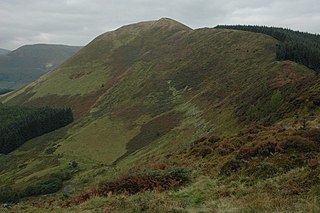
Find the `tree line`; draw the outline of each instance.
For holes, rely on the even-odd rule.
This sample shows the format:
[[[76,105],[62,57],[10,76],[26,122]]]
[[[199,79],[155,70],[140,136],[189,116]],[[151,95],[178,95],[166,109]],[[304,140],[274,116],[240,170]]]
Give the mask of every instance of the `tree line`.
[[[31,139],[44,134],[65,126],[73,121],[73,116],[71,108],[64,108],[60,109],[56,108],[34,108],[14,106],[6,106],[0,105],[0,153],[5,154],[9,153],[17,148],[27,141]]]
[[[313,70],[320,72],[320,35],[303,32],[295,31],[288,29],[282,28],[261,26],[239,25],[219,25],[215,28],[222,29],[231,29],[247,31],[266,34],[280,41],[277,49],[276,56],[276,60],[291,60],[304,65]]]
[[[0,88],[0,95],[5,94],[9,92],[14,91],[12,89],[2,88]]]

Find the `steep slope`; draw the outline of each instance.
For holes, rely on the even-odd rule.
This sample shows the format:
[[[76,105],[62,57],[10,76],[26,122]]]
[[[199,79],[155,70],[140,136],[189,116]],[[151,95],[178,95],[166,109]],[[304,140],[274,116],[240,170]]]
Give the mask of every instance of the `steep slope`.
[[[245,127],[254,123],[271,124],[282,121],[284,125],[291,124],[293,116],[306,116],[312,113],[317,116],[319,101],[319,79],[312,70],[290,61],[276,61],[276,46],[278,41],[266,35],[242,31],[221,29],[191,29],[171,19],[161,19],[157,21],[144,22],[122,27],[115,31],[100,35],[60,67],[36,81],[20,89],[1,98],[2,102],[9,105],[60,106],[68,106],[73,108],[77,121],[72,125],[30,141],[8,156],[0,156],[0,186],[13,185],[18,188],[25,187],[58,172],[68,170],[68,163],[75,161],[80,167],[70,171],[75,175],[67,184],[81,188],[108,177],[113,177],[135,165],[142,164],[151,159],[165,159],[192,143],[195,139],[213,132],[221,137],[235,134]]]
[[[16,88],[31,82],[35,80],[42,75],[54,69],[61,64],[67,59],[79,51],[81,47],[61,45],[36,44],[34,45],[29,45],[23,46],[15,50],[4,55],[0,55],[0,88]]]
[[[279,95],[289,100],[296,91],[296,84],[300,84],[302,79],[314,74],[306,68],[291,62],[275,62],[275,52],[276,40],[264,35],[230,30],[205,29],[193,30],[170,19],[162,19],[158,21],[147,22],[126,26],[98,37],[58,69],[16,92],[5,97],[2,102],[9,104],[68,106],[72,107],[79,122],[80,128],[76,125],[69,130],[71,135],[59,149],[67,155],[83,155],[109,164],[127,151],[130,153],[152,142],[165,137],[175,127],[194,129],[193,137],[205,132],[214,130],[221,134],[231,134],[236,132],[246,123],[256,120],[263,120],[270,123],[294,109],[280,109],[281,105],[275,102],[270,112],[263,114],[258,113],[264,109],[257,108],[252,114],[248,114],[247,108],[253,106],[257,98],[262,106],[270,103],[273,96]],[[106,155],[103,149],[117,149]],[[92,141],[88,151],[87,141]]]
[[[0,48],[0,55],[4,55],[9,53],[10,52],[12,51],[6,49]]]

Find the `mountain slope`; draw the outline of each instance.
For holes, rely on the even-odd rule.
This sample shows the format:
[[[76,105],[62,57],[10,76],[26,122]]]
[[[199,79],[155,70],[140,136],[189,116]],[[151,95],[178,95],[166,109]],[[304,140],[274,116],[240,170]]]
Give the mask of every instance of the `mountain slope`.
[[[112,32],[101,35],[55,71],[18,91],[5,97],[3,103],[14,104],[64,106],[72,107],[80,123],[84,123],[81,128],[75,126],[69,130],[71,135],[59,149],[66,154],[74,155],[83,154],[89,158],[107,163],[110,163],[125,153],[132,139],[134,143],[143,143],[148,138],[145,145],[166,136],[169,131],[159,129],[164,121],[166,116],[172,118],[173,125],[169,129],[181,128],[189,122],[188,127],[200,132],[192,136],[214,130],[222,135],[235,133],[248,122],[257,119],[272,123],[280,117],[278,113],[285,114],[287,109],[282,112],[277,103],[271,112],[257,118],[242,110],[254,105],[256,98],[265,106],[279,90],[280,96],[288,99],[295,94],[295,84],[299,84],[301,79],[315,75],[305,67],[289,62],[275,62],[275,52],[276,40],[264,35],[230,30],[205,29],[193,30],[169,19],[162,19],[158,21],[141,23],[124,27]],[[99,150],[100,154],[95,153],[96,147],[116,147],[112,154],[104,155],[103,149]],[[93,141],[91,152],[87,152],[86,141]],[[109,134],[116,131],[120,137]],[[140,131],[151,128],[146,134]],[[140,134],[139,142],[133,139]],[[133,149],[143,147],[136,144]],[[287,87],[293,87],[290,93]],[[153,122],[156,118],[160,121]]]
[[[304,65],[318,72],[320,71],[320,35],[290,30],[288,29],[272,27],[260,26],[244,26],[238,25],[232,26],[224,25],[220,25],[215,28],[226,29],[232,29],[248,31],[253,32],[266,34],[271,36],[280,41],[280,42],[277,48],[277,60],[291,60]]]
[[[115,31],[100,35],[60,67],[30,84],[10,94],[3,96],[0,100],[6,105],[61,106],[70,106],[74,111],[76,120],[72,125],[32,140],[7,156],[0,156],[0,186],[14,186],[19,189],[37,183],[53,174],[63,171],[71,171],[73,178],[64,184],[75,186],[78,191],[99,181],[114,177],[127,171],[135,165],[143,167],[148,161],[166,160],[173,162],[186,158],[183,153],[197,139],[212,132],[228,141],[231,135],[238,134],[240,130],[256,123],[267,125],[280,124],[294,129],[295,117],[317,116],[319,112],[319,78],[313,71],[302,65],[289,61],[276,61],[276,47],[279,42],[270,36],[249,32],[224,29],[192,29],[171,19],[161,19],[157,21],[144,22],[122,27]],[[194,170],[200,174],[206,175],[201,163],[208,163],[197,155],[197,161],[191,164]],[[69,168],[68,164],[75,161],[79,166],[74,170]],[[185,199],[183,191],[170,195]],[[310,122],[315,126],[319,120],[310,118]],[[219,181],[213,171],[208,178],[214,176],[214,181]],[[233,157],[235,152],[224,158]],[[192,185],[185,190],[193,190]],[[200,180],[201,187],[206,188]],[[207,161],[215,160],[214,156]]]
[[[4,55],[9,53],[10,52],[12,51],[6,49],[0,48],[0,55]]]
[[[67,59],[76,53],[81,47],[61,45],[36,44],[34,45],[29,45],[23,46],[5,55],[0,55],[0,88],[16,88],[31,82],[39,77],[44,74],[54,69],[61,64]]]

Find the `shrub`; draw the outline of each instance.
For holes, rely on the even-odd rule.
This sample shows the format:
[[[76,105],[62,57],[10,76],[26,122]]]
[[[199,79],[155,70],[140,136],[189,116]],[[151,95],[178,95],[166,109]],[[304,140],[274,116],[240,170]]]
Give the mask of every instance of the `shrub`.
[[[286,159],[284,159],[280,162],[282,163],[278,162],[277,164],[286,171],[288,171],[292,169],[297,167],[301,167],[305,165],[304,157],[304,154],[302,154],[302,156],[297,155],[293,154]]]
[[[122,177],[112,181],[108,181],[100,183],[98,187],[98,194],[106,196],[110,192],[117,194],[125,193],[132,194],[149,190],[153,190],[162,191],[176,188],[190,181],[191,174],[191,170],[189,168],[181,167],[173,167],[165,170],[159,170],[161,171],[154,170],[150,170]]]
[[[0,203],[9,203],[18,202],[20,198],[20,193],[16,191],[9,187],[3,187],[5,188],[0,188]]]
[[[191,178],[191,169],[184,167],[173,167],[163,170],[145,170],[141,172],[135,173],[125,176],[119,178],[114,180],[102,182],[95,189],[95,187],[87,191],[82,193],[66,203],[62,206],[68,207],[73,204],[73,205],[77,205],[82,203],[94,197],[101,196],[107,196],[110,194],[135,194],[139,192],[144,192],[150,190],[154,190],[161,191],[170,189],[174,189],[185,184],[189,182]]]
[[[239,132],[238,136],[248,135],[249,134],[257,134],[262,131],[267,129],[265,128],[267,127],[265,127],[261,125],[254,125],[256,126],[252,126]]]
[[[209,134],[208,141],[211,143],[215,143],[219,141],[220,141],[220,137],[213,134],[211,134],[210,136]]]
[[[194,144],[198,144],[203,142],[208,139],[207,138],[207,137],[204,136],[194,141]]]
[[[318,150],[317,144],[314,143],[314,142],[300,136],[290,136],[286,138],[278,143],[277,147],[277,151],[282,151],[282,152],[288,149],[293,149],[298,152],[305,152],[314,151]]]
[[[208,155],[209,155],[213,152],[213,148],[209,147],[211,146],[204,145],[202,146],[200,146],[192,149],[191,153],[194,155],[198,156],[205,157]]]
[[[319,165],[319,163],[317,159],[309,159],[307,163],[308,167],[312,170],[318,169],[317,168]]]
[[[52,147],[48,148],[45,150],[46,155],[47,154],[53,154],[56,150],[58,148]]]
[[[245,145],[241,147],[237,155],[237,158],[241,159],[246,158],[244,159],[250,158],[256,156],[268,156],[275,152],[276,151],[277,143],[274,141],[263,141],[261,142],[255,142],[248,144]]]
[[[308,138],[313,141],[320,143],[320,129],[309,129],[305,130],[300,130],[296,132],[296,135],[299,135],[303,137]]]
[[[293,150],[297,152],[304,152],[317,151],[318,149],[317,144],[314,143],[314,142],[300,136],[287,136],[287,137],[283,139],[280,141],[256,141],[245,145],[240,148],[238,153],[237,156],[238,159],[246,159],[251,158],[257,156],[269,156],[277,152],[284,152],[288,150],[288,149]]]
[[[78,163],[75,161],[71,161],[73,162],[69,163],[69,167],[70,169],[74,169],[78,167]]]
[[[243,138],[231,138],[233,139],[223,141],[222,144],[221,142],[217,148],[218,153],[221,155],[226,155],[237,150],[243,145],[247,143],[247,141],[242,139]]]
[[[228,176],[237,171],[241,168],[241,164],[239,160],[235,159],[232,159],[228,161],[221,167],[220,171],[220,175],[223,175]]]
[[[252,176],[259,178],[265,179],[266,178],[274,177],[278,172],[278,168],[270,163],[266,162],[261,162],[260,164],[247,170],[246,173],[247,175]]]
[[[62,172],[55,173],[50,175],[51,178],[56,178],[61,180],[62,181],[70,180],[72,178],[72,174],[70,172],[66,171],[60,171]]]
[[[223,156],[223,155],[227,155],[236,150],[232,147],[224,145],[222,145],[218,147],[217,150],[219,154]]]
[[[0,191],[0,202],[18,202],[20,198],[28,197],[33,196],[51,194],[57,192],[61,189],[63,185],[63,181],[68,180],[72,177],[71,173],[62,171],[57,173],[52,174],[44,180],[33,184],[28,186],[21,190],[13,190],[13,189],[9,187],[1,188]]]
[[[62,171],[60,172],[54,173],[49,176],[46,180],[40,181],[34,184],[29,186],[22,190],[21,195],[23,197],[51,194],[59,191],[63,186],[63,181],[65,181],[71,179],[72,175],[70,172]]]
[[[42,182],[40,182],[35,184],[27,187],[21,192],[22,197],[26,197],[40,195],[44,195],[54,193],[58,191],[62,188],[63,184],[62,180],[58,178],[54,177],[52,177],[47,180]]]
[[[158,161],[156,162],[151,162],[146,165],[147,170],[148,169],[155,170],[163,170],[167,168],[168,166],[168,164],[164,162],[160,161],[160,162]]]

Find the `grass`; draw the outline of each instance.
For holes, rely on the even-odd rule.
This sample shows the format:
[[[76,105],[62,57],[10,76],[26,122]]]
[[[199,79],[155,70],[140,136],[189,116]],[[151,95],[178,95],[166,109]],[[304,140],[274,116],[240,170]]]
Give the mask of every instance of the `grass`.
[[[42,87],[35,86],[36,94],[31,98],[34,99],[44,97],[51,94],[55,95],[66,96],[84,95],[101,88],[101,86],[107,82],[108,78],[108,72],[106,72],[106,68],[102,65],[98,63],[89,63],[91,64],[70,66],[65,68],[61,68],[50,74],[43,80],[46,86]],[[75,77],[77,75],[80,77]]]
[[[68,158],[77,160],[79,158],[83,159],[87,159],[91,161],[99,163],[110,164],[126,152],[126,145],[127,141],[131,139],[136,133],[139,130],[137,129],[128,130],[127,125],[119,121],[113,120],[107,117],[103,117],[96,120],[79,129],[72,130],[72,135],[63,141],[63,142],[56,152],[63,154]]]
[[[107,202],[108,204],[108,200],[110,200],[106,197],[95,197],[91,199],[82,204],[80,208],[86,210],[91,210],[100,209],[104,207]]]

